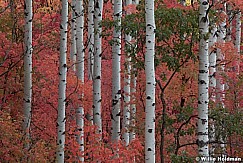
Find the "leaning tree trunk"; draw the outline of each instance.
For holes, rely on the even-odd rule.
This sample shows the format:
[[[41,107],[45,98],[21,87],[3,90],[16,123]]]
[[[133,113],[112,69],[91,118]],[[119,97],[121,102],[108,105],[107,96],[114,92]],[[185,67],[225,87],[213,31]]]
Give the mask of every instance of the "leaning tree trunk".
[[[121,68],[120,68],[121,48],[121,27],[122,7],[122,0],[114,0],[114,13],[113,18],[116,23],[114,27],[113,36],[112,56],[112,130],[111,128],[112,134],[112,141],[117,142],[120,138],[120,113],[121,93],[121,89],[120,74]]]
[[[77,0],[76,3],[77,29],[77,38],[76,42],[77,48],[77,76],[79,79],[81,83],[81,86],[83,87],[84,83],[84,53],[83,38],[84,18],[83,0]],[[77,135],[77,139],[79,146],[79,150],[81,154],[83,154],[84,150],[84,128],[83,130],[84,122],[84,117],[83,115],[84,109],[82,105],[83,104],[77,104],[79,105],[77,109],[76,110],[76,119],[77,131],[78,131]],[[82,88],[81,94],[79,98],[81,99],[81,103],[83,101],[84,91],[83,93],[84,88]],[[83,155],[79,156],[79,162],[84,162],[84,158]]]
[[[59,69],[59,78],[58,97],[58,110],[57,129],[57,150],[56,154],[57,160],[58,163],[64,163],[64,157],[65,137],[65,123],[66,119],[65,114],[66,94],[66,81],[67,65],[66,61],[67,45],[67,40],[68,12],[68,1],[66,0],[62,0],[62,6],[61,19],[60,30],[61,34],[60,41],[60,50]]]
[[[209,4],[207,0],[200,0],[199,17],[199,33],[200,37],[199,52],[199,67],[198,88],[198,139],[197,141],[198,145],[198,152],[199,156],[209,156],[209,151],[208,144],[209,140],[208,135],[208,108],[209,96],[208,92],[209,82],[209,70],[208,49],[208,40],[209,24],[209,20],[207,16],[207,11],[209,8]]]
[[[25,144],[25,148],[28,149],[29,149],[30,145],[29,146],[30,140],[30,128],[31,116],[32,88],[32,49],[33,51],[32,42],[32,20],[33,16],[32,9],[32,0],[25,0],[25,6],[24,10],[25,20],[25,26],[24,45],[24,116],[23,127]]]
[[[125,62],[125,69],[124,86],[124,101],[123,118],[123,131],[122,138],[125,143],[126,146],[128,146],[129,142],[129,134],[130,116],[130,95],[131,75],[131,55],[130,57],[131,49],[131,36],[129,35],[125,35],[125,47],[126,51]],[[132,0],[126,0],[126,5],[130,5],[132,4]],[[130,13],[128,12],[125,14],[129,15]]]
[[[145,0],[145,6],[146,34],[146,43],[145,64],[146,86],[146,95],[145,122],[145,162],[147,163],[151,163],[155,162],[155,70],[154,66],[155,46],[155,33],[156,25],[155,27],[154,8],[154,0]]]
[[[94,42],[94,69],[93,88],[93,121],[95,125],[97,125],[98,134],[100,134],[100,138],[101,140],[102,130],[102,126],[101,107],[101,65],[102,45],[102,40],[101,35],[102,29],[100,25],[99,24],[102,20],[103,0],[97,0],[95,1],[94,18],[94,26],[96,33],[95,31]]]

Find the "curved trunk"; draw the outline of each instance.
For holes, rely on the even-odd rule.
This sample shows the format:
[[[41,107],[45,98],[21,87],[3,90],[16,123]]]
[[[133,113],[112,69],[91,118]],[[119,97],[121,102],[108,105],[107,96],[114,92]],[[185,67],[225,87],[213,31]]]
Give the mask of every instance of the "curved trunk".
[[[155,44],[155,32],[156,26],[155,28],[154,9],[154,0],[145,0],[145,10],[146,16],[145,14],[146,24],[146,43],[145,64],[146,86],[146,95],[145,122],[145,161],[146,163],[150,163],[155,162],[155,70],[154,66]]]

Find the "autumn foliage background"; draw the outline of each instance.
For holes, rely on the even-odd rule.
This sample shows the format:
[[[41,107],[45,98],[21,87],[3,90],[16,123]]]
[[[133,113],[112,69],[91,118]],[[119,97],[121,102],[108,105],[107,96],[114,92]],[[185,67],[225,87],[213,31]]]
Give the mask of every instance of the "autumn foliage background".
[[[23,54],[24,21],[23,12],[24,4],[23,0],[18,1],[12,0],[13,4],[2,0],[0,4],[0,158],[1,162],[21,162],[27,156],[33,162],[55,162],[57,109],[58,95],[58,68],[59,46],[60,2],[56,0],[34,0],[33,37],[33,96],[31,130],[31,147],[29,151],[23,151],[22,119],[23,111]],[[198,42],[194,41],[191,48],[192,56],[178,56],[178,61],[170,61],[173,55],[172,48],[179,48],[174,45],[179,42],[179,34],[168,35],[168,45],[172,47],[166,52],[170,54],[166,59],[158,47],[156,74],[156,81],[165,87],[162,100],[161,95],[162,91],[158,84],[156,88],[156,142],[157,154],[156,159],[160,161],[161,134],[160,130],[162,123],[163,99],[166,103],[165,145],[162,153],[167,161],[176,160],[193,161],[197,153],[196,137],[197,93],[197,74],[198,64],[197,60]],[[144,129],[145,107],[145,74],[143,69],[144,49],[143,39],[145,34],[139,21],[143,21],[141,15],[136,17],[136,22],[141,28],[139,32],[137,53],[136,59],[137,73],[136,99],[130,102],[136,104],[137,111],[136,116],[136,138],[128,147],[124,147],[124,142],[119,142],[119,158],[114,157],[114,146],[110,140],[111,130],[111,107],[112,103],[111,92],[111,31],[109,24],[104,25],[104,32],[102,62],[102,111],[103,137],[102,141],[98,141],[98,136],[95,132],[95,127],[85,118],[85,158],[87,162],[95,162],[99,159],[103,162],[129,162],[133,160],[135,155],[136,162],[144,162]],[[238,76],[232,69],[235,63],[242,60],[242,56],[237,56],[232,42],[214,46],[221,49],[225,55],[226,70],[223,77],[227,85],[224,99],[227,111],[223,111],[211,101],[210,108],[217,118],[227,120],[228,143],[227,150],[231,156],[243,157],[243,148],[242,139],[243,131],[242,124],[243,82],[242,65]],[[76,160],[79,153],[75,136],[76,132],[74,109],[79,101],[78,95],[84,90],[85,94],[82,100],[86,115],[92,112],[92,82],[85,75],[85,83],[82,87],[72,68],[73,64],[68,55],[67,98],[66,109],[67,113],[66,134],[66,154],[65,158],[67,162]],[[161,2],[156,3],[157,8],[164,7],[172,10],[178,8],[185,13],[180,16],[185,17],[189,11],[197,10],[197,4],[191,7],[182,7],[177,2],[167,1]],[[104,18],[107,24],[112,17],[112,3],[108,0],[104,5]],[[133,10],[135,14],[143,12],[143,0],[139,6],[128,6],[124,10]],[[123,45],[122,63],[122,80],[124,77],[124,67],[125,49]],[[85,46],[87,45],[87,21],[85,21]],[[165,46],[165,41],[157,39],[158,46]],[[85,13],[87,13],[87,1],[85,1]],[[124,26],[131,23],[124,20]],[[237,2],[238,6],[242,6],[242,2]],[[87,69],[87,57],[84,65]],[[172,62],[179,62],[173,67]],[[233,29],[232,35],[233,39],[235,32]],[[70,46],[70,32],[68,45]],[[131,30],[134,27],[126,27]]]

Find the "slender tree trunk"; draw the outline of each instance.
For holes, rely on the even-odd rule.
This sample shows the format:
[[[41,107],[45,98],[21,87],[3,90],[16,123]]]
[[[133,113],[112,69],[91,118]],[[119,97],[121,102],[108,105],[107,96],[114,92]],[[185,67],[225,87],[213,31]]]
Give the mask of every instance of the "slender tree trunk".
[[[122,0],[114,0],[114,14],[113,16],[116,23],[115,28],[114,26],[113,37],[112,56],[112,130],[111,128],[112,134],[112,141],[117,142],[120,138],[120,114],[121,92],[121,88],[120,73],[121,69],[120,69],[121,49],[121,27],[122,7]]]
[[[79,146],[79,150],[81,154],[81,155],[78,156],[78,157],[79,162],[84,162],[84,158],[83,154],[84,150],[84,109],[82,107],[78,107],[80,108],[76,109],[76,121],[78,133],[77,135],[77,139]]]
[[[76,49],[76,37],[77,39],[76,35],[77,37],[76,32],[76,17],[77,19],[76,12],[76,0],[72,0],[71,6],[72,10],[71,25],[71,41],[70,56],[72,62],[75,63],[76,61],[77,50]],[[76,70],[75,68],[75,64],[73,67],[74,72]]]
[[[77,22],[77,35],[76,39],[77,51],[77,75],[80,80],[82,86],[83,88],[84,82],[84,54],[83,35],[84,21],[84,17],[83,0],[77,0],[76,3]],[[78,131],[77,135],[77,139],[79,146],[80,153],[83,155],[79,156],[79,160],[80,162],[84,162],[83,151],[84,153],[84,128],[83,130],[84,123],[84,119],[83,113],[84,115],[84,109],[81,103],[79,106],[76,110],[76,123]],[[82,101],[84,94],[83,89],[82,87],[82,91],[80,97],[79,97],[82,103],[83,99]]]
[[[136,75],[137,76],[135,71],[133,71],[131,78],[132,87],[131,88],[131,101],[132,101],[130,113],[130,127],[131,129],[129,135],[129,142],[131,142],[135,139],[136,133],[135,133],[136,117],[136,94],[135,96],[136,90],[136,83],[137,79]],[[132,69],[135,70],[135,68]]]
[[[131,129],[129,135],[129,142],[132,142],[135,138],[136,134],[135,132],[136,116],[136,97],[135,92],[136,94],[137,77],[137,71],[134,64],[133,66],[132,64],[131,73],[131,89],[130,87],[131,95],[131,99],[132,103],[130,109],[131,109],[130,112],[130,127]],[[138,5],[139,4],[139,0],[133,0],[132,4]]]
[[[233,17],[232,6],[229,4],[227,4],[227,12],[229,25],[228,26],[226,36],[226,41],[230,42],[232,39],[232,25]]]
[[[59,70],[59,79],[58,98],[58,110],[57,129],[57,150],[56,154],[57,160],[58,163],[64,163],[64,157],[65,137],[65,123],[66,119],[65,114],[66,94],[66,81],[67,65],[66,61],[67,47],[67,36],[68,16],[68,1],[66,0],[62,0],[62,8],[61,19],[60,30],[61,34],[60,43],[60,51]]]
[[[208,49],[208,42],[209,22],[207,11],[209,7],[209,4],[207,0],[200,0],[199,17],[199,32],[200,36],[199,53],[199,68],[198,89],[198,138],[197,142],[198,144],[198,152],[199,156],[209,156],[209,151],[208,144],[209,140],[208,135],[208,107],[209,97],[208,93],[209,81],[209,70]]]
[[[151,163],[155,162],[155,83],[155,70],[154,66],[155,44],[155,32],[156,26],[155,28],[154,9],[154,0],[145,0],[145,6],[146,34],[146,43],[145,64],[146,86],[146,102],[145,115],[146,113],[145,122],[145,162],[147,163]]]
[[[130,35],[125,35],[125,47],[126,51],[125,64],[125,73],[124,84],[125,82],[124,89],[124,101],[123,118],[123,128],[124,128],[122,137],[125,144],[127,147],[129,144],[129,134],[130,116],[130,107],[131,107],[130,103],[130,99],[131,93],[130,94],[131,80],[131,55],[130,57],[131,49],[131,39],[132,39]],[[132,0],[126,0],[126,5],[130,5],[132,4]],[[125,14],[129,15],[130,13],[128,12]]]
[[[214,102],[216,102],[215,89],[216,91],[216,77],[215,79],[216,71],[216,59],[217,49],[215,48],[215,44],[217,40],[217,29],[216,24],[214,24],[211,26],[212,28],[210,32],[209,43],[209,80],[210,90],[211,100]],[[216,140],[215,137],[215,122],[212,118],[210,121],[209,136],[209,138],[210,142],[214,142]],[[213,144],[210,144],[210,150],[209,152],[212,157],[214,156],[215,147],[215,143],[211,143]],[[213,109],[209,110],[210,111]]]
[[[235,46],[237,50],[238,55],[240,56],[240,52],[241,40],[241,12],[240,9],[236,15],[236,35]],[[240,70],[240,66],[239,66],[240,64],[238,60],[236,64],[237,74],[239,74]]]
[[[24,45],[25,43],[24,50],[24,116],[23,127],[25,142],[25,148],[28,149],[29,149],[30,145],[30,130],[31,116],[32,88],[32,49],[33,51],[32,42],[32,20],[33,16],[32,9],[32,1],[30,0],[25,0],[25,6],[24,10],[25,20],[25,26]]]
[[[83,39],[83,35],[84,19],[83,2],[83,0],[77,0],[76,4],[77,20],[77,52],[77,75],[78,77],[81,81],[82,83],[84,80],[84,52]]]
[[[98,129],[98,134],[102,134],[102,126],[101,107],[101,64],[102,48],[101,35],[102,29],[100,25],[99,24],[102,20],[103,0],[97,0],[95,1],[94,20],[95,35],[94,38],[94,69],[93,96],[93,112],[94,124],[97,125]],[[102,135],[100,135],[100,140],[102,137]]]
[[[93,79],[93,72],[94,58],[93,53],[94,55],[94,0],[89,0],[88,9],[88,50],[89,48],[88,53],[88,79],[91,80]]]
[[[218,48],[217,51],[217,62],[218,60],[217,67],[217,74],[218,76],[216,80],[216,101],[218,106],[223,108],[224,110],[225,108],[224,102],[225,96],[225,92],[224,94],[225,89],[225,85],[223,79],[223,75],[225,67],[222,63],[223,63],[225,57],[221,50],[221,49]],[[226,35],[226,21],[225,19],[219,24],[218,29],[218,37],[217,41],[219,44],[223,44],[225,43]],[[224,156],[225,156],[224,154],[226,151],[226,147],[225,143],[226,139],[224,121],[223,119],[223,125],[217,126],[217,130],[219,131],[220,135],[219,134],[220,142],[224,142],[220,144],[220,145],[223,155]],[[225,14],[226,14],[225,12],[225,8],[224,8],[219,11]]]

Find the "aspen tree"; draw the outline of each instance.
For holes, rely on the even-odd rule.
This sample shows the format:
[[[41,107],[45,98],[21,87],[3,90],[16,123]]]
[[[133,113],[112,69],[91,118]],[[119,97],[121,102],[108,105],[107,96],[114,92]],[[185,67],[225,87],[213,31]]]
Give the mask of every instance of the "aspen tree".
[[[83,154],[84,150],[84,109],[82,107],[78,107],[78,109],[76,109],[76,121],[78,133],[77,136],[77,141],[79,145],[79,150],[81,153],[81,157],[80,155],[78,156],[79,162],[84,162],[84,158]]]
[[[95,0],[94,17],[94,27],[95,31],[94,42],[94,70],[93,89],[93,121],[95,125],[97,125],[99,134],[102,134],[102,126],[101,107],[101,66],[102,46],[102,40],[101,35],[102,29],[100,25],[98,24],[102,21],[103,1],[104,0]]]
[[[124,130],[123,133],[122,138],[125,142],[126,147],[129,143],[129,133],[130,115],[130,96],[131,76],[131,59],[130,55],[131,51],[131,36],[129,35],[125,35],[125,47],[127,54],[126,52],[125,65],[125,73],[124,84],[125,82],[124,89],[124,101],[123,118],[123,126]],[[126,5],[130,5],[132,4],[132,0],[126,0]],[[129,15],[130,13],[128,12],[125,14]]]
[[[24,112],[23,110],[24,114],[23,128],[25,141],[25,148],[28,149],[29,149],[30,145],[29,146],[30,136],[30,132],[31,114],[32,94],[32,49],[33,51],[32,42],[32,20],[33,16],[32,9],[32,0],[25,0],[24,12],[25,18],[25,24],[24,43]]]
[[[218,48],[217,51],[217,68],[216,66],[217,76],[218,76],[216,80],[216,101],[218,106],[223,108],[224,110],[225,108],[224,102],[225,96],[225,92],[224,94],[225,89],[225,85],[222,77],[224,72],[225,67],[222,63],[224,60],[224,55],[221,50],[221,49]],[[219,44],[223,44],[225,43],[226,35],[226,19],[223,19],[222,22],[219,23],[218,30],[218,37],[217,41]],[[226,152],[226,144],[225,146],[226,136],[224,132],[225,130],[224,122],[223,121],[223,125],[217,126],[217,129],[220,133],[219,138],[220,140],[218,141],[222,142],[220,145],[223,154],[224,153]],[[222,8],[220,12],[226,15],[225,10],[225,2],[224,4],[224,8]]]
[[[75,63],[76,61],[77,50],[76,49],[76,16],[77,18],[76,13],[76,0],[72,0],[71,5],[72,10],[71,21],[71,41],[70,56],[72,62]],[[75,66],[74,64],[73,69],[75,72]]]
[[[209,25],[209,21],[207,13],[207,11],[209,8],[209,2],[206,0],[200,0],[199,15],[199,33],[200,37],[199,52],[199,66],[198,87],[198,124],[198,141],[197,139],[198,147],[198,152],[199,156],[209,156],[209,151],[208,144],[209,140],[208,135],[208,107],[209,97],[208,93],[209,81],[209,66],[208,51],[208,47]]]
[[[114,28],[113,35],[112,57],[112,130],[111,128],[112,134],[112,141],[117,142],[120,138],[120,112],[121,92],[121,86],[120,75],[121,67],[120,69],[121,49],[121,27],[122,7],[122,0],[114,0],[114,11],[113,18],[116,24]]]
[[[132,101],[130,113],[130,127],[131,129],[129,135],[129,142],[130,142],[135,139],[135,132],[134,127],[135,129],[135,125],[136,119],[135,121],[136,111],[136,95],[135,97],[136,89],[137,75],[136,73],[137,71],[133,64],[131,71],[131,85],[132,83],[130,90],[131,88],[131,101]],[[139,0],[133,0],[132,4],[138,5],[139,4]]]
[[[146,86],[146,95],[145,122],[145,162],[148,163],[154,163],[155,161],[155,84],[156,86],[155,79],[154,57],[155,53],[155,33],[156,25],[155,27],[154,8],[154,0],[145,0],[145,9],[146,31],[146,43],[145,64]]]
[[[93,57],[94,49],[94,0],[89,0],[88,7],[88,79],[91,80],[92,80],[93,76],[93,72],[94,56]]]
[[[81,81],[83,84],[84,76],[84,54],[83,37],[83,33],[84,21],[83,0],[77,0],[76,3],[77,21],[77,53],[77,75],[78,77]]]
[[[66,86],[67,80],[66,82],[67,65],[66,61],[67,47],[67,37],[68,17],[68,1],[66,0],[62,0],[62,7],[61,18],[60,31],[61,35],[60,40],[60,50],[59,69],[59,77],[58,96],[58,110],[57,129],[57,150],[56,154],[57,160],[58,163],[64,163],[64,157],[65,137],[65,123],[66,119],[65,114],[66,94]]]
[[[217,41],[217,29],[216,24],[214,24],[211,26],[212,28],[210,32],[209,43],[209,84],[210,88],[211,100],[214,102],[216,102],[215,89],[216,91],[216,59],[217,49],[215,48],[215,44]],[[213,141],[211,142],[215,141],[215,122],[216,121],[212,120],[210,122],[209,138],[210,142]],[[210,151],[209,152],[210,156],[214,156],[215,144],[216,143],[212,143],[210,147]]]
[[[239,9],[236,15],[236,35],[235,46],[237,50],[238,55],[240,55],[241,38],[241,12]],[[239,62],[238,61],[236,67],[237,71],[237,74],[239,74],[240,70]]]
[[[84,82],[84,54],[83,37],[84,19],[84,13],[83,4],[83,0],[77,0],[76,3],[77,21],[77,35],[76,39],[77,51],[77,76],[80,80],[82,86],[83,88]],[[84,151],[84,128],[83,130],[84,124],[84,112],[82,104],[79,104],[79,106],[76,110],[76,123],[78,131],[77,136],[77,140],[79,145],[79,149],[82,154]],[[82,101],[84,94],[83,89],[82,87],[82,91],[80,97],[79,97],[81,100]],[[80,162],[84,162],[84,158],[83,156],[79,156],[79,160]]]

